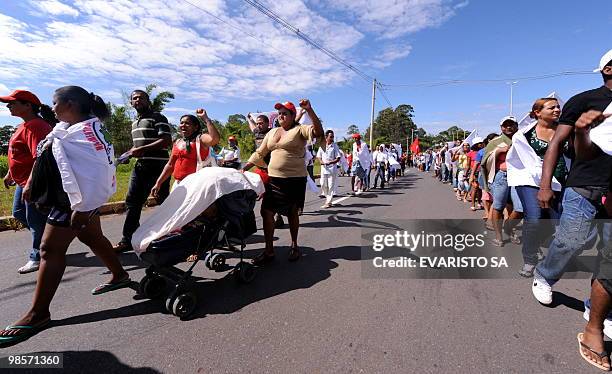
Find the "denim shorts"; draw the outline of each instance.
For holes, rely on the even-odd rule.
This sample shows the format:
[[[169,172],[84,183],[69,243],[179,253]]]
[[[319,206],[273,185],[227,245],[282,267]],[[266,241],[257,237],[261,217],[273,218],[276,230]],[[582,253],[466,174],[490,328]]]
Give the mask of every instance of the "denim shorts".
[[[493,198],[493,207],[495,210],[502,211],[508,202],[511,202],[513,206],[513,210],[517,212],[523,212],[522,205],[515,188],[508,186],[507,179],[507,172],[499,170],[496,174],[493,181],[490,185],[490,192]]]

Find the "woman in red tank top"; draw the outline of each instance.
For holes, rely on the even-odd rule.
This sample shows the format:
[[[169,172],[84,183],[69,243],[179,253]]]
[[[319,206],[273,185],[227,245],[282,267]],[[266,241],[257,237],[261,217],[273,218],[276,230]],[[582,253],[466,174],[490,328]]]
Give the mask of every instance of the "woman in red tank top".
[[[182,116],[180,120],[179,131],[181,138],[176,141],[173,146],[171,156],[151,191],[152,196],[156,196],[163,182],[172,175],[177,183],[181,181],[187,176],[194,173],[198,170],[198,161],[203,166],[210,166],[205,163],[209,159],[210,153],[210,148],[218,143],[219,139],[219,133],[204,109],[197,109],[195,114],[207,125],[208,133],[201,134],[201,124],[197,117],[189,114]]]

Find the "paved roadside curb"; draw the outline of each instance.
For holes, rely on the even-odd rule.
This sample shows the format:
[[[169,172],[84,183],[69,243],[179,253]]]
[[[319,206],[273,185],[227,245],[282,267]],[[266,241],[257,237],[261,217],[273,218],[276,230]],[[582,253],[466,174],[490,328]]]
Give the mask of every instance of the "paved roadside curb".
[[[18,231],[24,229],[23,225],[19,222],[12,216],[0,216],[0,232],[13,230],[14,231]],[[118,201],[104,204],[103,206],[99,208],[100,214],[101,215],[119,214],[125,212],[125,201]],[[157,205],[156,199],[149,197],[145,203],[145,207],[152,207]],[[320,175],[314,174],[314,180],[320,179]]]
[[[100,215],[119,214],[125,212],[125,201],[119,201],[117,202],[112,202],[104,204],[103,206],[99,208]],[[23,225],[19,222],[12,216],[2,216],[0,219],[0,232],[13,230],[14,231],[18,231],[24,229]],[[148,198],[145,207],[152,207],[157,205],[156,199],[152,198]]]

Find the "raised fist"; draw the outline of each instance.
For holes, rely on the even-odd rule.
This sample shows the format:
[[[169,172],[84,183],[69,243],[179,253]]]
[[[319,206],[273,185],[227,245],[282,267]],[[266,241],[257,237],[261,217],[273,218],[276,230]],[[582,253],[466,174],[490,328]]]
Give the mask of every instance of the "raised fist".
[[[310,101],[307,99],[301,99],[299,102],[299,106],[305,110],[307,110],[312,109]]]
[[[208,118],[207,113],[203,108],[198,108],[196,111],[196,115],[202,119],[205,120]]]

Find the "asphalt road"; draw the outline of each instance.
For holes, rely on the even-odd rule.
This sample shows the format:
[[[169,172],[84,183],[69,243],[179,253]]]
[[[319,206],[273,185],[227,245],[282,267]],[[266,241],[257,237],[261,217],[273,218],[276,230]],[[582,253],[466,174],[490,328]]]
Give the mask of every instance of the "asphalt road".
[[[436,279],[367,279],[362,275],[361,240],[362,227],[383,227],[396,219],[433,218],[478,218],[482,212],[471,213],[464,204],[456,201],[448,186],[442,185],[425,173],[411,171],[387,189],[345,199],[336,207],[321,211],[322,200],[312,193],[308,194],[299,237],[305,256],[295,264],[287,262],[288,229],[276,230],[277,261],[260,270],[254,283],[238,286],[227,272],[215,273],[201,265],[196,268],[199,308],[189,320],[182,321],[166,312],[162,301],[139,298],[133,289],[125,289],[99,296],[91,296],[90,290],[108,277],[105,269],[86,247],[78,242],[73,243],[68,252],[68,268],[52,305],[52,326],[26,342],[0,350],[0,355],[46,352],[64,352],[64,371],[79,373],[157,372],[164,373],[261,372],[284,373],[348,372],[455,373],[573,373],[598,371],[580,359],[575,335],[584,327],[582,301],[588,294],[589,281],[585,279],[560,281],[553,307],[540,306],[531,295],[529,279],[442,280]],[[2,232],[0,236],[0,311],[0,323],[9,324],[29,307],[36,278],[36,274],[18,275],[15,270],[24,263],[30,238],[29,232]],[[113,242],[120,237],[123,216],[103,216],[103,230]],[[132,253],[122,255],[122,262],[134,280],[141,280],[145,265]],[[253,236],[247,254],[252,257],[263,247],[261,230]],[[341,178],[341,191],[347,191],[348,178]],[[144,212],[144,218],[156,211],[152,209]]]

